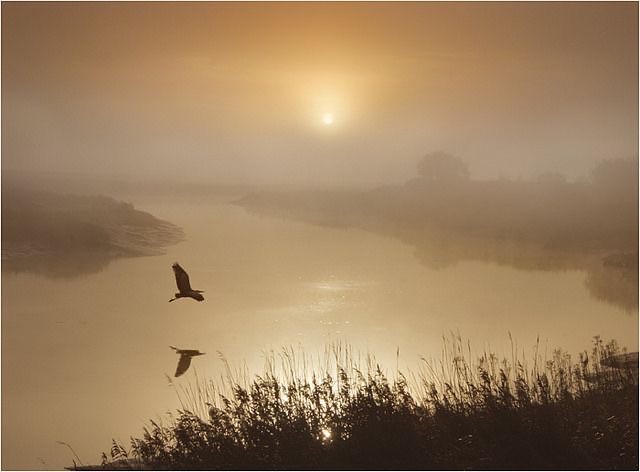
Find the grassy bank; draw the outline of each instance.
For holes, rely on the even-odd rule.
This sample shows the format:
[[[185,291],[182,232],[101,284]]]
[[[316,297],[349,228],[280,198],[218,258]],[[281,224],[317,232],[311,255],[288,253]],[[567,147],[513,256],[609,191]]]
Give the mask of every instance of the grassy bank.
[[[100,271],[113,259],[121,257],[131,257],[162,254],[166,247],[177,243],[185,238],[182,229],[166,221],[161,220],[146,212],[135,209],[132,204],[118,201],[108,197],[92,195],[76,195],[15,187],[2,190],[2,250],[3,270],[16,273],[29,272],[56,278],[69,278]]]
[[[397,371],[389,378],[369,357],[362,366],[355,363],[349,349],[335,345],[322,362],[310,369],[310,360],[289,350],[271,358],[263,375],[247,380],[247,376],[229,371],[222,385],[201,381],[178,391],[184,409],[166,425],[152,423],[141,438],[132,439],[130,450],[115,442],[109,456],[102,457],[109,468],[130,467],[152,469],[590,469],[638,469],[638,397],[637,370],[608,370],[600,366],[600,360],[618,352],[615,342],[605,345],[596,337],[591,354],[583,353],[577,363],[558,350],[547,361],[536,352],[532,365],[514,355],[502,361],[487,352],[474,361],[460,340],[448,344],[443,360],[437,363],[425,361],[419,373],[406,376]]]

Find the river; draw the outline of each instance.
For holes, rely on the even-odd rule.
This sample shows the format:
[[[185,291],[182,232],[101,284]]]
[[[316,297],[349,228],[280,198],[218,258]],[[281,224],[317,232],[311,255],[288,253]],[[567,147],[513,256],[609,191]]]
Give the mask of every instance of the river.
[[[166,418],[166,413],[179,407],[175,387],[193,382],[194,376],[218,378],[225,369],[218,353],[222,353],[234,367],[244,364],[250,372],[260,373],[267,352],[286,346],[300,347],[311,356],[321,352],[331,343],[344,342],[363,355],[374,354],[384,369],[417,369],[421,356],[439,358],[444,338],[458,332],[478,354],[486,348],[501,355],[511,351],[511,336],[520,351],[531,353],[539,335],[541,351],[561,347],[574,355],[590,346],[593,335],[617,340],[621,346],[637,351],[638,339],[637,310],[630,313],[592,297],[585,286],[584,271],[529,271],[473,260],[437,270],[420,263],[413,248],[395,239],[355,229],[323,227],[249,213],[226,198],[202,201],[140,198],[135,207],[183,227],[187,240],[168,248],[166,255],[113,260],[101,271],[57,279],[34,273],[2,273],[2,468],[7,469],[51,469],[70,465],[74,457],[69,448],[57,441],[68,443],[84,463],[97,463],[113,437],[127,443],[129,436],[140,436],[148,419]],[[203,304],[187,298],[167,303],[176,290],[171,265],[176,260],[189,272],[193,288],[205,290]],[[195,359],[190,370],[170,386],[168,378],[174,371],[178,358],[169,346],[198,349],[208,354]]]

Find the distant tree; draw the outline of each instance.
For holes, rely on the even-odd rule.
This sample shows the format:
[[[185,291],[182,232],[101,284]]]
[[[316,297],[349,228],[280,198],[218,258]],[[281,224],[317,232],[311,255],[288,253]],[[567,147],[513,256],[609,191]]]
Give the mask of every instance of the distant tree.
[[[432,181],[438,181],[447,182],[469,180],[469,172],[467,164],[461,159],[446,152],[437,151],[429,153],[419,162],[417,167],[420,176],[425,179]]]

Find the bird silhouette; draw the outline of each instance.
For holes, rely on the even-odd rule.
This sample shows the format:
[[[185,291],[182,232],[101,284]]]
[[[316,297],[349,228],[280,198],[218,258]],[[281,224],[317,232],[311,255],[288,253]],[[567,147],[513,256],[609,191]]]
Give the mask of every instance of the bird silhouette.
[[[204,300],[201,290],[195,290],[191,288],[190,284],[189,277],[186,271],[176,262],[172,266],[175,276],[176,282],[179,292],[175,293],[175,297],[169,300],[169,303],[179,298],[187,297],[192,298],[200,302]]]
[[[176,353],[180,355],[180,357],[175,374],[175,377],[178,377],[188,370],[191,363],[191,358],[197,356],[206,354],[198,350],[184,349],[179,349],[175,347],[171,346],[169,347],[177,352]]]

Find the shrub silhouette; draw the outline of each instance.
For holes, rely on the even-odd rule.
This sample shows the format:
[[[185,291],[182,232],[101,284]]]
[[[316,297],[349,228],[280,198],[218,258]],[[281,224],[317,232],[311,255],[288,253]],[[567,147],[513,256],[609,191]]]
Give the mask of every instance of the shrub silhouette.
[[[422,371],[409,382],[399,371],[391,381],[374,362],[367,362],[366,374],[339,348],[333,366],[325,366],[318,375],[301,372],[292,351],[284,351],[282,374],[272,365],[245,387],[229,375],[223,389],[205,381],[178,391],[183,407],[177,419],[168,427],[152,422],[142,438],[132,439],[131,452],[114,442],[110,463],[105,455],[105,468],[133,464],[134,468],[211,470],[306,469],[638,469],[638,394],[637,371],[605,370],[599,366],[599,359],[618,351],[614,342],[606,345],[597,337],[590,357],[585,352],[574,366],[569,356],[558,350],[546,364],[537,356],[530,370],[523,359],[501,360],[487,353],[474,363],[468,361],[459,338],[449,346],[450,360],[437,366],[425,361]]]

